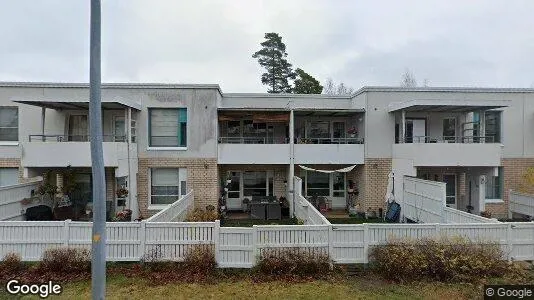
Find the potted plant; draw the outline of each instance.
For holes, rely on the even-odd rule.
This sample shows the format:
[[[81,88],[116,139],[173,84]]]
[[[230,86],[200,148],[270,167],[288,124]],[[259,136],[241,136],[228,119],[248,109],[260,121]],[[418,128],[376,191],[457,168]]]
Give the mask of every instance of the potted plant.
[[[351,138],[355,138],[357,134],[357,130],[354,126],[352,127],[347,130],[347,133]]]
[[[129,209],[124,209],[124,210],[117,212],[115,219],[117,221],[122,222],[131,221],[132,211]]]
[[[249,207],[250,199],[246,198],[244,198],[242,202],[242,208],[244,212],[248,212],[249,211]]]
[[[119,198],[123,198],[127,197],[127,196],[129,192],[128,190],[123,187],[120,187],[116,192],[117,197]]]

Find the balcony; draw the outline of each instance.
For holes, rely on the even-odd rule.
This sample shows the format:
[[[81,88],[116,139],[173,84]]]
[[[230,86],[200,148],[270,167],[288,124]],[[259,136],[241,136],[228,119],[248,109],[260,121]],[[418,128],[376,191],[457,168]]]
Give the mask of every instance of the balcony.
[[[454,136],[439,137],[421,136],[410,138],[406,138],[405,143],[393,144],[393,159],[408,159],[412,161],[414,166],[497,166],[501,165],[503,146],[499,143],[493,143],[493,137],[469,136],[458,137]]]
[[[251,137],[220,137],[218,147],[218,162],[221,164],[289,164],[290,150],[290,146],[287,139],[283,138]]]
[[[297,140],[297,142],[294,146],[296,164],[364,164],[364,142],[363,138],[302,138]]]
[[[21,163],[23,167],[64,167],[68,166],[77,167],[91,167],[91,156],[89,136],[85,135],[30,135],[29,142],[21,142],[22,156]],[[118,167],[124,163],[128,163],[128,145],[125,140],[124,136],[105,135],[103,138],[103,145],[104,163],[105,167]],[[130,148],[135,149],[135,147]]]

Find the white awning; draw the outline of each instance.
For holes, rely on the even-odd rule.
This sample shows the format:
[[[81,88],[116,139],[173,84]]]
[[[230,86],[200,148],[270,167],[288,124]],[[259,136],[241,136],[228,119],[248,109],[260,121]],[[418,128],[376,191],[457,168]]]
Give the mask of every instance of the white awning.
[[[302,165],[299,165],[299,167],[303,169],[308,171],[312,171],[324,173],[332,173],[336,172],[340,173],[344,173],[352,171],[357,165],[353,165],[348,167],[336,170],[322,170],[310,168]]]
[[[89,99],[47,99],[12,99],[13,102],[35,106],[47,108],[56,110],[69,109],[74,109],[89,110]],[[131,108],[137,110],[141,110],[141,104],[127,99],[117,97],[111,98],[105,97],[101,97],[101,105],[103,109],[116,109]]]

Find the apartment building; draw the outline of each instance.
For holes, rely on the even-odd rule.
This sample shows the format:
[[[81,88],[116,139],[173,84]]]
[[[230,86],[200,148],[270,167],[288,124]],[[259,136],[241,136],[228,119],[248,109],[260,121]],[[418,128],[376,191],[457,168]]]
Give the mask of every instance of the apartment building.
[[[534,89],[428,88],[364,87],[351,96],[253,94],[223,94],[218,85],[126,84],[104,84],[102,92],[104,159],[106,170],[107,201],[110,212],[130,207],[136,215],[149,216],[193,189],[197,206],[216,205],[222,185],[229,179],[228,206],[229,210],[241,210],[243,198],[260,195],[292,198],[293,175],[302,177],[304,194],[326,196],[334,209],[345,209],[349,188],[357,189],[356,202],[361,210],[377,210],[384,207],[388,173],[395,173],[395,196],[402,205],[402,176],[406,175],[447,182],[447,205],[472,212],[491,211],[496,217],[507,214],[507,190],[520,188],[522,176],[528,167],[534,167],[534,135],[530,130],[534,122]],[[58,186],[62,186],[65,169],[74,170],[78,189],[72,200],[84,208],[91,205],[91,165],[89,145],[88,107],[89,91],[87,84],[22,83],[0,83],[0,185],[8,185],[47,173]],[[128,189],[127,197],[117,197],[118,188]]]

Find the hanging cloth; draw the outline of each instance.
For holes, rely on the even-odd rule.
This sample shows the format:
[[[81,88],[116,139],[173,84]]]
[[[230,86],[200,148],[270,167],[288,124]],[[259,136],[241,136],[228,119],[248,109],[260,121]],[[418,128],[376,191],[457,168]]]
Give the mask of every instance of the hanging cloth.
[[[324,173],[335,173],[333,172],[346,173],[351,171],[358,165],[354,165],[340,169],[336,170],[320,170],[311,168],[301,165],[299,165],[300,168],[308,171],[312,171]]]

